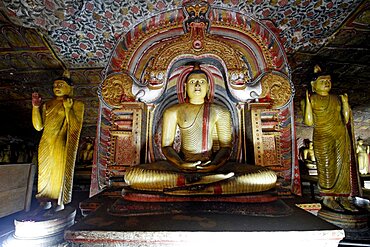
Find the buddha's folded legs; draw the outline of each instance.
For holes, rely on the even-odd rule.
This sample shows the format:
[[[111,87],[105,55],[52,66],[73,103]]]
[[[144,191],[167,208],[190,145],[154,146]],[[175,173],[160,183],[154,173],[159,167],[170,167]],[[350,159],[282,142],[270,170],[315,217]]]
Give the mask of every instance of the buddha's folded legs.
[[[212,174],[190,173],[185,173],[181,172],[176,168],[171,166],[168,162],[163,161],[158,163],[140,165],[133,167],[126,172],[125,181],[134,189],[150,191],[167,191],[166,193],[174,194],[183,193],[181,191],[189,189],[190,194],[235,194],[259,192],[268,190],[275,187],[277,177],[275,173],[268,169],[251,165],[232,163],[227,164]],[[209,182],[215,179],[214,182]]]

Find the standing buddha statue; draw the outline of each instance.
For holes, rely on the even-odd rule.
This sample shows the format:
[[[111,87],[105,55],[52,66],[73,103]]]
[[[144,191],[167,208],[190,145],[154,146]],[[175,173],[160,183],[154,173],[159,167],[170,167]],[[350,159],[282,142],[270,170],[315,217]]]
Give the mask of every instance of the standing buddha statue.
[[[358,138],[356,150],[358,162],[359,170],[360,174],[364,174],[364,175],[369,173],[369,146],[363,145],[363,140]]]
[[[333,210],[342,212],[346,210],[351,211],[357,211],[350,198],[352,186],[355,186],[351,180],[350,170],[351,162],[351,149],[352,143],[346,126],[350,117],[350,110],[347,94],[337,96],[329,93],[332,85],[331,76],[321,73],[321,67],[315,66],[315,76],[311,83],[313,93],[311,96],[306,90],[306,97],[303,104],[304,116],[304,123],[309,126],[314,126],[313,139],[315,146],[314,153],[317,161],[318,179],[320,194],[323,198],[323,205]]]
[[[36,199],[37,197],[40,202],[45,209],[51,208],[53,202],[56,211],[63,210],[64,204],[71,203],[73,175],[79,139],[81,131],[84,111],[84,104],[80,101],[72,99],[73,89],[72,81],[66,77],[62,77],[54,80],[53,90],[55,97],[41,105],[41,98],[38,93],[32,93],[32,119],[33,125],[37,131],[44,130],[39,144],[38,155],[38,182]]]

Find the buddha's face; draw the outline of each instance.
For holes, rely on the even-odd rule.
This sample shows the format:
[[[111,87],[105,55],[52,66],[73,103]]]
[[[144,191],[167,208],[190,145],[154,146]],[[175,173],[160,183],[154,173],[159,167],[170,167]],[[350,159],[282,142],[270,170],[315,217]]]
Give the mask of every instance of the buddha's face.
[[[315,92],[319,94],[328,94],[331,88],[331,76],[329,75],[323,75],[325,76],[320,76],[314,81],[312,85]]]
[[[59,97],[66,96],[70,95],[72,88],[71,86],[67,84],[68,83],[63,80],[58,80],[54,81],[53,91],[55,95],[55,96]]]
[[[203,73],[194,73],[189,76],[186,85],[186,90],[187,94],[190,99],[204,99],[206,96],[209,89],[208,81],[207,76]]]

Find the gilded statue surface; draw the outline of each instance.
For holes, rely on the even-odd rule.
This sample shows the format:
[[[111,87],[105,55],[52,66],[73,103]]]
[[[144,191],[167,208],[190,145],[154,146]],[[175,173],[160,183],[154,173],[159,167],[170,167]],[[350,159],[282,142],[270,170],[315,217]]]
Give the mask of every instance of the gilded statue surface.
[[[308,143],[308,147],[303,150],[303,159],[306,166],[310,169],[316,169],[316,159],[314,150],[314,146],[312,141],[309,141]]]
[[[314,152],[313,143],[311,140],[308,145],[308,148],[304,149],[303,154],[304,161],[310,162],[312,163],[316,162],[316,158]]]
[[[315,145],[314,154],[316,158],[318,173],[318,180],[320,193],[323,197],[323,205],[335,211],[356,211],[350,200],[351,188],[352,185],[350,172],[351,158],[351,140],[346,126],[350,117],[350,110],[347,94],[338,96],[328,93],[331,89],[332,84],[330,75],[320,74],[320,68],[316,66],[316,72],[318,76],[311,81],[313,94],[311,96],[306,90],[306,97],[303,104],[304,116],[304,123],[309,126],[314,126],[313,141]]]
[[[101,93],[105,102],[113,106],[121,106],[122,102],[134,101],[135,97],[132,93],[132,88],[133,82],[130,76],[126,74],[115,74],[105,79],[102,85],[102,88]]]
[[[278,108],[283,106],[288,103],[291,97],[292,91],[291,86],[288,79],[280,75],[272,73],[267,73],[261,80],[262,89],[261,98],[268,98],[272,100],[272,104],[274,108]]]
[[[358,162],[359,170],[360,174],[368,174],[369,172],[369,157],[370,147],[365,145],[363,145],[363,140],[361,139],[359,139],[357,143],[356,150]]]
[[[52,202],[56,211],[64,209],[64,204],[71,203],[73,175],[79,139],[83,122],[84,106],[82,102],[72,98],[73,91],[72,82],[69,78],[63,77],[55,80],[53,86],[54,98],[41,105],[41,98],[38,93],[33,93],[32,98],[32,120],[34,128],[38,131],[43,131],[38,150],[38,178],[37,193],[36,197],[46,209],[51,207]]]
[[[187,75],[185,86],[186,95],[188,99],[185,103],[177,104],[166,109],[163,115],[162,142],[162,152],[167,159],[149,164],[141,164],[130,168],[125,175],[125,181],[131,188],[144,191],[158,191],[168,194],[182,195],[235,194],[265,191],[275,187],[277,177],[275,173],[269,169],[245,164],[240,164],[229,161],[232,145],[232,122],[230,114],[226,107],[208,102],[207,97],[209,86],[209,79],[204,71],[196,67]],[[180,129],[181,143],[180,152],[176,152],[173,146],[176,134],[176,128]],[[214,142],[218,142],[219,150],[214,150]],[[202,185],[194,188],[194,186]]]

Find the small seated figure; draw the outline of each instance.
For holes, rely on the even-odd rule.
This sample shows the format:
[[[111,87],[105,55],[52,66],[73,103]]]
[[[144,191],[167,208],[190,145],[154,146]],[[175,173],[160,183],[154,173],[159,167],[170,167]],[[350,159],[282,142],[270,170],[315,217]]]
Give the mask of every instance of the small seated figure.
[[[24,144],[22,144],[17,152],[16,157],[17,161],[15,162],[20,163],[26,163],[28,160],[29,159],[27,154],[28,154],[26,149],[26,145]]]
[[[93,144],[90,142],[86,142],[85,147],[81,152],[80,157],[80,163],[83,165],[91,165],[92,163],[93,158],[93,154],[94,150],[93,149]]]
[[[360,174],[362,174],[364,175],[369,173],[369,146],[365,146],[363,145],[363,141],[362,139],[358,139],[356,150],[358,162],[359,170]]]
[[[303,150],[303,158],[304,162],[308,169],[316,169],[316,160],[314,152],[313,143],[314,142],[310,141],[308,143],[308,147]]]
[[[125,175],[125,181],[133,189],[145,191],[159,191],[167,194],[182,195],[189,195],[236,194],[266,191],[275,187],[277,177],[274,172],[266,168],[233,162],[229,162],[232,146],[232,125],[231,116],[227,108],[216,104],[208,103],[207,96],[209,88],[209,81],[206,73],[199,68],[195,66],[192,72],[188,74],[185,85],[185,90],[190,102],[175,105],[165,110],[163,117],[162,140],[162,150],[167,160],[148,164],[141,164],[128,169]],[[181,138],[181,149],[178,154],[173,147],[177,127],[179,127]],[[213,151],[213,142],[216,135],[219,146],[218,151]]]
[[[11,146],[9,145],[8,144],[6,149],[5,147],[2,151],[1,160],[2,163],[11,163]]]

